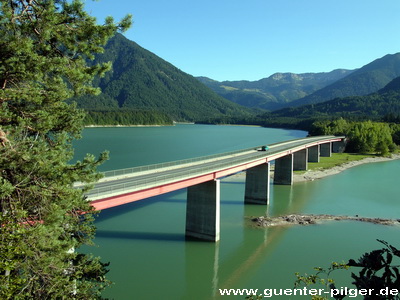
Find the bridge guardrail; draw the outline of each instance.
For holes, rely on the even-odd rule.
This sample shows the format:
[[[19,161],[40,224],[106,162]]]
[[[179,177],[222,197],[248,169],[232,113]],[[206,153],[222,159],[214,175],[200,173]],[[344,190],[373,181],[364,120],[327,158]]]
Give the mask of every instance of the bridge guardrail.
[[[133,191],[138,190],[152,186],[156,186],[191,177],[199,176],[203,174],[218,170],[224,167],[232,165],[232,163],[237,164],[243,163],[248,161],[248,158],[239,158],[226,162],[217,162],[212,164],[214,165],[207,167],[198,167],[194,170],[188,168],[188,170],[184,170],[175,174],[161,175],[157,175],[150,178],[135,180],[131,182],[127,183],[123,183],[105,187],[95,188],[90,191],[86,196],[92,197],[96,197],[105,194],[112,194],[118,192],[129,191]],[[254,159],[265,157],[265,153],[261,153],[257,156],[254,156]]]
[[[162,175],[158,175],[148,178],[131,181],[133,182],[116,184],[111,186],[95,188],[90,191],[86,194],[88,197],[95,198],[104,195],[114,194],[118,192],[131,192],[142,189],[169,183],[178,180],[198,176],[225,168],[237,164],[235,165],[252,161],[287,150],[286,144],[291,143],[291,148],[309,144],[315,141],[323,140],[330,137],[334,138],[334,136],[325,136],[325,137],[298,139],[283,143],[275,143],[268,146],[274,147],[253,156],[250,161],[249,158],[241,158],[239,157],[231,159],[228,161],[217,161],[210,166],[204,167],[197,167],[194,169],[188,168],[179,172],[175,172],[172,174]],[[191,162],[201,160],[210,159],[210,157],[219,157],[236,154],[241,152],[245,152],[250,150],[260,148],[258,147],[254,147],[243,150],[234,151],[226,153],[202,157],[194,160],[185,160],[170,162],[176,164],[189,161]],[[166,164],[149,165],[154,166],[163,165],[166,168]],[[135,168],[130,168],[126,170],[141,168],[139,167]]]
[[[101,172],[104,176],[104,178],[124,175],[146,171],[161,169],[174,166],[192,163],[204,160],[214,159],[217,158],[227,156],[258,149],[265,145],[258,146],[244,149],[211,155],[198,157],[168,162],[148,165],[121,169]],[[300,142],[306,139],[309,141],[312,137],[290,140],[284,143],[291,143],[298,140]],[[277,143],[270,144],[267,146],[273,146],[278,144],[282,144],[282,141]],[[317,137],[314,139],[321,139],[321,137]],[[326,138],[330,136],[326,136]]]
[[[140,172],[153,170],[166,168],[174,166],[192,163],[204,160],[213,159],[226,156],[237,154],[248,151],[255,150],[263,146],[257,146],[259,147],[254,147],[217,154],[186,159],[168,162],[148,165],[129,168],[100,172],[106,177],[111,177],[125,175]]]

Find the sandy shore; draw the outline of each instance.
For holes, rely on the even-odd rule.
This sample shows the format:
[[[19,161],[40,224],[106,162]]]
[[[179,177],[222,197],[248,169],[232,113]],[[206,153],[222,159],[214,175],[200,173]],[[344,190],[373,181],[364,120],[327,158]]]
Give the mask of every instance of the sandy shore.
[[[298,182],[311,181],[340,173],[341,172],[352,167],[367,163],[371,163],[388,161],[398,159],[400,159],[400,154],[394,154],[390,157],[372,157],[363,159],[358,161],[354,161],[337,166],[329,169],[315,170],[309,170],[302,174],[294,174],[294,182]]]

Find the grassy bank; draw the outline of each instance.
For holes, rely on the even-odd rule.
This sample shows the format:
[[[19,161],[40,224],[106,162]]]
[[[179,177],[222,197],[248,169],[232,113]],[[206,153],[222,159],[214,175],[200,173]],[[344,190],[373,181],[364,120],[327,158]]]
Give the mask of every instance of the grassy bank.
[[[333,153],[331,157],[320,157],[320,162],[318,163],[308,163],[308,170],[314,170],[329,169],[349,162],[361,160],[365,158],[377,157],[375,156],[377,155],[369,154],[362,154],[340,153]],[[296,174],[300,174],[305,173],[305,171],[295,171]]]

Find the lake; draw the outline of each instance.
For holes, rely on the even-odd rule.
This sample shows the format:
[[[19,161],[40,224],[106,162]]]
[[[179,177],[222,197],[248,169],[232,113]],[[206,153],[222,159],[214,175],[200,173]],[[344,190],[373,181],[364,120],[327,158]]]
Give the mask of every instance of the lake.
[[[244,299],[245,296],[220,296],[220,289],[265,289],[294,288],[295,272],[312,273],[315,266],[328,267],[332,261],[340,262],[359,257],[364,253],[382,247],[375,239],[382,239],[399,247],[399,227],[377,225],[352,221],[330,222],[318,225],[285,227],[264,229],[254,228],[249,220],[253,216],[269,215],[274,216],[287,213],[304,213],[348,215],[357,215],[369,217],[398,218],[400,187],[398,177],[400,165],[399,160],[363,165],[349,169],[339,174],[311,182],[297,183],[292,186],[271,186],[271,205],[243,205],[245,176],[241,173],[221,180],[221,240],[217,243],[185,241],[186,189],[102,211],[96,222],[97,230],[96,247],[86,247],[81,251],[90,251],[110,264],[109,278],[115,284],[104,293],[104,297],[118,300],[147,298],[164,299]],[[86,152],[96,154],[104,150],[110,150],[110,160],[99,169],[108,170],[208,155],[304,137],[307,133],[302,131],[240,126],[178,125],[165,127],[88,128],[84,130],[83,139],[76,143],[76,158],[81,159]],[[338,271],[338,283],[344,285],[350,276]],[[311,299],[307,296],[295,298]]]

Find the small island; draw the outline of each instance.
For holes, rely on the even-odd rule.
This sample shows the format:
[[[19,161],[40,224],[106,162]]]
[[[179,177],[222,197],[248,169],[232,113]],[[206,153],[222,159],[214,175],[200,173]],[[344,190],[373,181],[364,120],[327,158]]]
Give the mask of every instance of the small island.
[[[375,224],[386,225],[395,225],[400,224],[400,219],[393,219],[371,218],[355,216],[339,216],[324,214],[315,215],[313,214],[290,214],[282,216],[272,217],[264,216],[252,218],[251,219],[253,223],[256,227],[263,227],[261,228],[278,226],[297,225],[311,225],[319,223],[319,222],[335,220],[335,221],[346,220],[354,221],[367,222]]]

